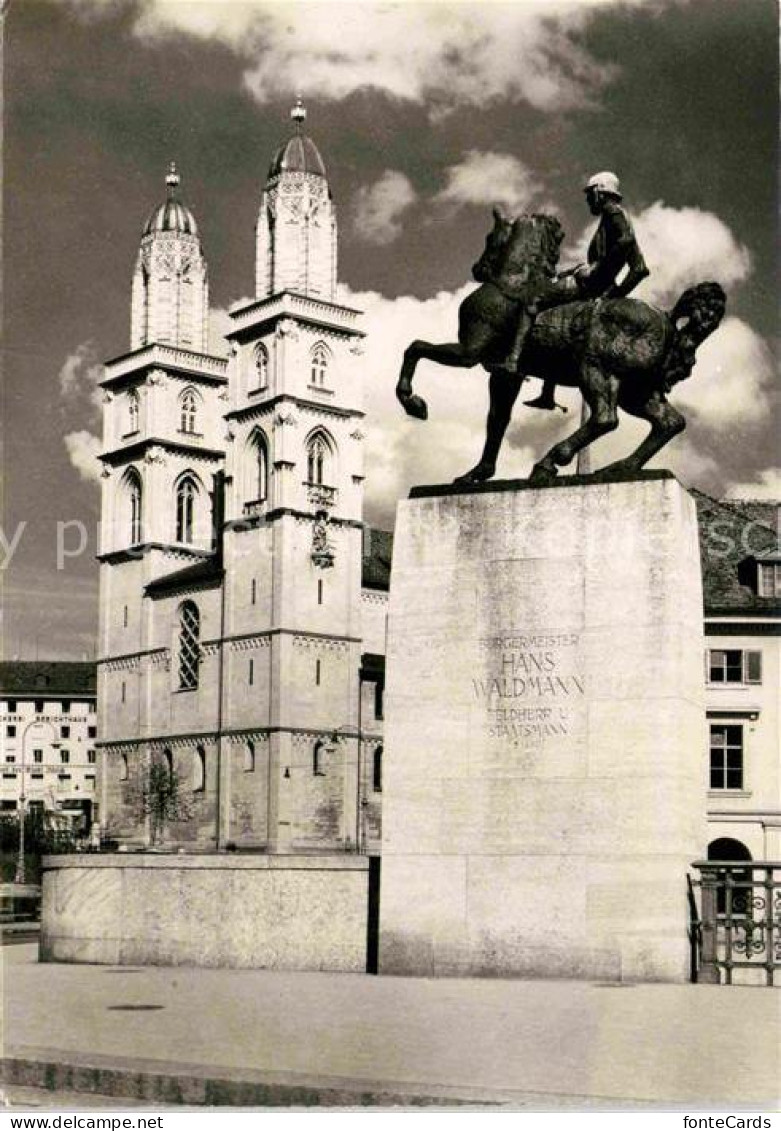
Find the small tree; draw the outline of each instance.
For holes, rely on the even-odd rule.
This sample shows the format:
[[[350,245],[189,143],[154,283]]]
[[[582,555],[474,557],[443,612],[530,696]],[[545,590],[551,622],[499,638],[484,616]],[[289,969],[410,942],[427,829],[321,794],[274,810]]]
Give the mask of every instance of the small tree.
[[[162,843],[168,822],[188,820],[192,817],[192,809],[191,798],[183,791],[180,777],[175,768],[154,756],[145,771],[135,785],[134,793],[142,819],[149,818],[149,842],[151,847]]]

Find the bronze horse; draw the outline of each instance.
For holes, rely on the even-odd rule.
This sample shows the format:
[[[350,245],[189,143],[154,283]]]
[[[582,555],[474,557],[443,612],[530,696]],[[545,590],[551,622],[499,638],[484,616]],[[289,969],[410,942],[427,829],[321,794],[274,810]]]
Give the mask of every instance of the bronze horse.
[[[485,446],[479,463],[455,482],[480,482],[494,477],[498,454],[525,374],[553,378],[558,384],[579,387],[591,413],[575,432],[551,448],[533,467],[530,482],[548,482],[582,449],[618,426],[617,408],[648,421],[652,430],[634,452],[599,472],[635,472],[686,426],[684,417],[665,400],[670,388],[692,372],[697,346],[718,327],[725,310],[725,293],[718,283],[706,281],[684,291],[669,315],[642,301],[628,298],[562,301],[562,287],[555,274],[563,231],[557,218],[546,215],[525,215],[511,221],[494,209],[494,227],[488,234],[484,253],[472,269],[473,276],[481,285],[460,304],[458,342],[438,345],[417,339],[406,348],[395,394],[407,413],[422,420],[427,417],[426,402],[413,392],[412,381],[418,360],[426,359],[465,369],[481,363],[490,373],[490,399]],[[517,373],[502,369],[522,306],[540,311],[525,342]]]

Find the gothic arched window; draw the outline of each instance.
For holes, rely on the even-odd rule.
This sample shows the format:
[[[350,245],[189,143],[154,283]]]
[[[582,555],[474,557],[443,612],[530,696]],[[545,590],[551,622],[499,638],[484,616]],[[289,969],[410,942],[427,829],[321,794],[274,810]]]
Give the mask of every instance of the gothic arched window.
[[[260,433],[255,434],[254,446],[255,499],[267,500],[269,491],[269,452],[268,445]]]
[[[197,395],[194,389],[188,388],[182,394],[180,400],[180,430],[184,433],[194,434],[197,430],[197,423],[198,401]]]
[[[326,374],[329,362],[329,354],[327,349],[323,343],[318,343],[314,348],[311,355],[311,363],[310,380],[312,385],[319,387],[324,387],[326,382]]]
[[[135,469],[131,467],[125,478],[125,483],[127,495],[127,505],[128,531],[131,546],[142,542],[142,506],[143,498],[141,477]]]
[[[330,467],[331,447],[323,433],[317,431],[307,443],[307,482],[312,485],[322,485],[327,484]]]
[[[139,430],[140,408],[140,401],[138,392],[132,389],[128,394],[127,410],[128,418],[128,433],[134,433]]]
[[[258,343],[254,351],[254,382],[251,388],[260,389],[265,388],[268,384],[269,357],[267,348],[262,343]]]
[[[179,685],[179,690],[191,690],[198,688],[199,676],[200,650],[200,615],[198,607],[191,601],[185,601],[181,606],[179,612],[179,645],[178,649]]]
[[[189,544],[193,543],[195,510],[198,489],[195,480],[189,475],[185,475],[179,482],[176,489],[176,541],[180,543]]]

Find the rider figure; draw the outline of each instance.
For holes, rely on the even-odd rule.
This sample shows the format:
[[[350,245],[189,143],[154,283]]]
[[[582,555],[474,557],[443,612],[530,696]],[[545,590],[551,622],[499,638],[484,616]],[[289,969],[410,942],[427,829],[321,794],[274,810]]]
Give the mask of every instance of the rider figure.
[[[650,273],[637,243],[632,225],[620,202],[622,198],[618,178],[614,173],[608,171],[591,176],[584,189],[590,213],[601,218],[587,251],[588,262],[560,275],[551,290],[537,306],[537,310],[583,298],[622,298],[628,294]],[[503,368],[516,370],[525,339],[533,322],[534,310],[522,314],[511,353]],[[532,407],[548,410],[556,408],[554,380],[545,380],[540,396],[526,403]],[[622,282],[617,282],[617,278],[625,266],[628,270]]]

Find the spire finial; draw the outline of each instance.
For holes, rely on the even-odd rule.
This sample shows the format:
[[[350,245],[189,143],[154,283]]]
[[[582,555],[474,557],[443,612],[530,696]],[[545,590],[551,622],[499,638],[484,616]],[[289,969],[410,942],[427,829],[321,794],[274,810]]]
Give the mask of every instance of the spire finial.
[[[180,183],[181,179],[177,171],[176,162],[171,160],[165,180],[169,197],[173,197]]]
[[[297,95],[295,104],[290,113],[291,118],[296,125],[296,128],[300,130],[304,121],[306,120],[307,112],[301,96]]]

